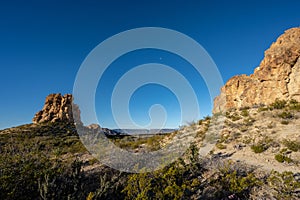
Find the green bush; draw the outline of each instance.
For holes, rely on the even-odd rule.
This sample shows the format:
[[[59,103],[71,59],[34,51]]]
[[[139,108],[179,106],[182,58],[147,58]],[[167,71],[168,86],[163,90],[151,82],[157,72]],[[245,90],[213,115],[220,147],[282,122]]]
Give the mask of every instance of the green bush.
[[[229,111],[227,111],[225,115],[225,116],[233,121],[236,121],[241,119],[241,117],[238,113],[234,112],[232,113]]]
[[[284,139],[282,143],[289,149],[295,152],[299,151],[300,149],[300,142],[298,141],[293,141]]]
[[[268,185],[273,189],[274,189],[274,197],[277,199],[298,199],[296,196],[295,198],[296,190],[300,188],[300,182],[298,181],[294,178],[294,174],[291,172],[286,171],[281,173],[274,171],[273,170],[267,180]]]
[[[258,107],[258,112],[268,111],[270,109],[267,107],[260,107],[259,109]]]
[[[218,149],[226,149],[226,145],[225,145],[221,143],[217,143],[216,146]]]
[[[245,109],[244,108],[241,112],[241,115],[244,117],[248,117],[249,115],[249,111]]]
[[[289,123],[289,121],[285,120],[281,121],[281,124],[286,125],[290,124]]]
[[[281,163],[285,162],[290,163],[294,161],[290,158],[282,154],[276,154],[275,157],[276,160]]]
[[[257,145],[252,145],[251,148],[252,149],[254,153],[261,153],[265,151],[266,149],[267,151],[267,149],[266,145],[260,144],[255,144]]]
[[[297,101],[293,99],[289,101],[289,108],[292,110],[300,111],[300,103]]]
[[[282,118],[283,119],[290,119],[294,118],[294,115],[292,113],[284,111],[285,112],[283,112],[279,114],[278,113],[278,117]]]
[[[181,158],[177,161],[162,169],[153,172],[145,173],[139,173],[130,175],[127,182],[125,187],[122,192],[125,195],[125,199],[185,199],[188,197],[186,195],[192,192],[201,183],[197,180],[198,174],[202,171],[199,164],[196,164],[199,162],[198,157],[198,150],[193,144],[189,151],[190,158],[188,163],[184,162]]]
[[[247,170],[249,169],[244,169],[243,167],[235,169],[234,163],[230,162],[228,162],[218,169],[218,171],[214,177],[210,180],[212,185],[216,188],[218,188],[218,190],[215,195],[217,196],[213,199],[223,199],[225,195],[226,196],[229,196],[230,194],[234,194],[238,197],[242,199],[249,199],[249,194],[251,190],[253,187],[261,185],[263,183],[257,178],[256,178],[254,174],[250,171]]]
[[[287,101],[286,100],[282,100],[276,99],[275,102],[270,105],[270,108],[273,109],[281,109],[285,108],[285,105],[286,107]]]

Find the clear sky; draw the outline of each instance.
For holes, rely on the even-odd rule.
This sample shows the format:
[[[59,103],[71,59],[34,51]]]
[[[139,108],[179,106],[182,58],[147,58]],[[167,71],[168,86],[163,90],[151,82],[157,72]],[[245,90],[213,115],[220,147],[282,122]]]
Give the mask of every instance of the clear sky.
[[[224,81],[237,74],[250,74],[259,64],[263,57],[264,52],[276,38],[288,28],[300,26],[300,1],[296,0],[280,1],[276,0],[264,1],[234,1],[230,0],[184,1],[173,0],[129,1],[46,1],[11,1],[0,1],[0,64],[1,68],[0,81],[1,96],[0,101],[0,129],[30,122],[35,113],[42,108],[46,96],[51,93],[72,93],[73,85],[77,72],[86,56],[101,42],[113,35],[126,30],[141,27],[162,27],[171,29],[184,33],[201,44],[214,60],[220,71]],[[209,115],[212,107],[204,84],[200,77],[193,76],[193,71],[185,61],[166,52],[149,50],[134,52],[117,60],[114,65],[124,66],[123,68],[111,66],[99,84],[96,97],[96,108],[97,114],[102,116],[99,121],[102,126],[114,128],[109,107],[109,100],[113,87],[118,77],[132,66],[149,62],[155,62],[167,64],[179,68],[185,66],[180,72],[188,77],[194,87],[200,102],[201,116]],[[133,119],[142,124],[147,124],[149,118],[147,112],[150,106],[157,103],[163,104],[170,117],[167,127],[178,127],[179,123],[178,102],[172,93],[166,88],[156,85],[146,85],[135,92],[130,103],[130,109]]]

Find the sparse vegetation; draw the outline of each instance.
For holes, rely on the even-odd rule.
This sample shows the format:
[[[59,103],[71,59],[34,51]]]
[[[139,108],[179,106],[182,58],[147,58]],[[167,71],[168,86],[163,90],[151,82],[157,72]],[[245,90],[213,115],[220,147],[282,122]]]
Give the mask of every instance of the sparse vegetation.
[[[281,163],[285,162],[290,163],[294,161],[290,158],[280,153],[281,154],[276,154],[275,157],[276,160]]]
[[[191,130],[195,131],[198,144],[194,144],[185,154],[183,158],[155,172],[135,174],[120,172],[104,166],[94,169],[88,173],[81,169],[94,165],[98,167],[100,164],[96,158],[88,157],[84,162],[77,159],[82,155],[88,156],[87,151],[78,138],[73,125],[60,123],[47,123],[34,125],[26,125],[14,128],[14,134],[0,134],[0,199],[46,199],[124,199],[225,199],[233,196],[240,199],[252,199],[258,189],[265,188],[270,189],[267,198],[292,199],[296,197],[295,191],[299,188],[298,182],[293,177],[293,173],[267,173],[262,177],[256,173],[255,169],[248,165],[242,166],[243,162],[227,161],[223,157],[227,156],[232,149],[236,152],[242,151],[248,154],[250,149],[255,153],[272,156],[273,160],[269,161],[269,156],[267,162],[286,167],[298,167],[297,155],[300,150],[300,142],[295,138],[283,140],[279,143],[276,139],[281,130],[285,126],[277,125],[282,121],[296,124],[296,120],[299,115],[296,110],[299,103],[292,100],[286,103],[280,102],[275,103],[269,108],[264,107],[254,108],[243,108],[226,112],[226,121],[217,138],[216,148],[210,151],[209,158],[199,158],[196,145],[201,146],[209,126],[210,120],[215,120],[216,115],[191,123]],[[158,135],[151,137],[114,137],[108,138],[120,147],[135,152],[159,150],[175,134]],[[268,117],[271,121],[265,120],[260,123],[261,117]],[[258,113],[263,108],[269,112]],[[262,157],[252,153],[252,157]],[[188,130],[190,126],[183,127]],[[221,122],[217,126],[222,127]]]
[[[244,117],[248,117],[249,115],[249,111],[247,109],[243,109],[242,111],[241,109],[241,115]]]
[[[289,123],[289,121],[285,120],[281,121],[281,124],[286,125],[290,124]]]
[[[265,151],[266,149],[267,151],[267,146],[263,144],[255,144],[257,145],[252,145],[251,148],[252,149],[254,153],[261,153]]]
[[[295,152],[300,151],[300,142],[295,140],[295,141],[285,139],[285,140],[282,141],[283,145],[287,147],[289,149]]]
[[[289,101],[289,109],[297,111],[300,111],[300,103],[297,101],[293,99]]]
[[[133,174],[129,176],[127,185],[122,192],[126,195],[126,199],[178,199],[187,198],[186,194],[187,195],[195,192],[200,185],[200,181],[198,177],[202,172],[200,165],[196,146],[192,145],[189,152],[189,159],[187,163],[182,159],[180,159],[169,166],[163,169],[154,172],[148,173],[143,173]]]
[[[273,170],[267,180],[267,182],[270,186],[270,187],[274,189],[275,192],[274,197],[277,199],[299,199],[296,197],[295,196],[300,187],[300,183],[298,179],[298,181],[294,178],[294,174],[291,172],[286,171],[286,172],[281,173],[274,171]]]
[[[218,192],[217,190],[215,199],[221,199],[220,197],[224,196],[228,196],[233,194],[238,198],[247,199],[249,198],[249,194],[253,187],[258,186],[262,184],[262,182],[257,179],[250,169],[245,168],[241,166],[237,166],[232,163],[233,162],[229,162],[224,164],[224,166],[219,168],[215,176],[210,180],[212,184],[214,184],[216,188],[219,188]]]
[[[267,107],[260,107],[259,109],[258,107],[258,112],[262,112],[267,111],[270,109]]]
[[[232,121],[236,121],[241,119],[241,117],[238,113],[234,112],[233,113],[229,111],[226,112],[226,117],[232,120]]]
[[[226,145],[225,145],[221,143],[217,143],[216,146],[218,149],[226,149]]]
[[[273,103],[268,107],[271,109],[281,109],[285,108],[285,107],[287,103],[287,101],[286,100],[282,100],[276,99],[274,103]]]
[[[294,117],[294,116],[291,112],[287,112],[285,111],[283,112],[279,114],[278,113],[278,117],[282,118],[283,119],[293,119]]]
[[[254,153],[261,153],[265,151],[274,143],[272,139],[267,137],[265,138],[264,139],[259,141],[257,144],[253,144],[251,147],[251,149],[252,149]]]

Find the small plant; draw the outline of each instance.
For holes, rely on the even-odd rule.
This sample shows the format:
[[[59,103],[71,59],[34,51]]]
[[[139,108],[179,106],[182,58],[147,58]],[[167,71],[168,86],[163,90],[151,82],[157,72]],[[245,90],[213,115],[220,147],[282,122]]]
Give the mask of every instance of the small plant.
[[[290,100],[289,104],[289,108],[292,110],[300,111],[300,103],[297,101],[293,99],[291,100]]]
[[[276,160],[281,163],[285,162],[290,163],[294,161],[290,158],[282,154],[276,154],[275,157]]]
[[[226,149],[226,145],[225,145],[221,143],[217,143],[216,146],[218,149]]]
[[[244,106],[246,107],[242,107],[238,110],[242,111],[245,110],[249,110],[251,108],[248,106]]]
[[[248,117],[249,115],[249,111],[245,109],[244,108],[241,112],[241,115],[244,117]]]
[[[260,107],[259,109],[258,107],[258,112],[262,112],[267,111],[270,109],[267,107]]]
[[[261,153],[265,151],[266,149],[267,151],[267,147],[265,145],[261,144],[256,144],[258,145],[252,145],[251,148],[252,149],[254,153]]]
[[[211,117],[209,115],[205,117],[204,120],[206,121],[211,120]]]
[[[251,137],[245,136],[242,141],[244,144],[248,144],[254,141],[253,140]]]
[[[270,108],[273,109],[281,109],[285,108],[285,105],[286,107],[287,101],[286,100],[282,100],[276,99],[275,102],[270,105]]]
[[[226,117],[232,120],[232,121],[236,121],[241,119],[241,116],[235,112],[234,112],[231,114],[228,110],[226,113]]]
[[[290,124],[289,123],[289,121],[285,120],[281,121],[281,124],[286,125]]]
[[[237,197],[242,198],[242,197],[248,199],[249,197],[249,193],[253,187],[258,186],[262,184],[262,182],[258,180],[252,172],[248,171],[233,169],[235,168],[231,165],[233,164],[229,162],[224,164],[224,166],[220,168],[218,174],[212,181],[216,187],[221,188],[223,194],[220,194],[223,196],[228,193],[226,192],[230,192],[230,194],[235,194]],[[222,199],[220,198],[215,198],[218,199]]]
[[[271,146],[275,143],[274,142],[271,138],[268,137],[264,138],[265,139],[259,141],[258,143],[251,146],[251,150],[252,149],[254,153],[261,153],[265,151]]]
[[[285,138],[282,143],[289,149],[295,152],[296,152],[300,150],[300,142],[296,141],[286,140]]]
[[[276,171],[272,171],[270,175],[267,180],[268,184],[272,187],[271,188],[275,189],[275,195],[276,199],[295,199],[293,197],[296,192],[297,189],[300,188],[300,182],[296,180],[293,173],[287,171],[280,173]]]
[[[290,119],[294,118],[294,115],[292,113],[284,111],[285,112],[283,112],[279,114],[278,113],[278,117],[282,118],[283,119]]]
[[[203,119],[202,119],[198,121],[198,125],[202,125],[204,121]]]

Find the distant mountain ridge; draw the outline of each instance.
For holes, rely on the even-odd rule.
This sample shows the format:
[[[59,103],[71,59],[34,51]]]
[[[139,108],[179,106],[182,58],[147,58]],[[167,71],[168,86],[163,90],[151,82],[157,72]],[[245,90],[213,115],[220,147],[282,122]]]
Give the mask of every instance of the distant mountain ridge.
[[[153,134],[160,134],[171,133],[175,131],[177,129],[113,129],[113,130],[122,134],[130,134],[134,135]]]

